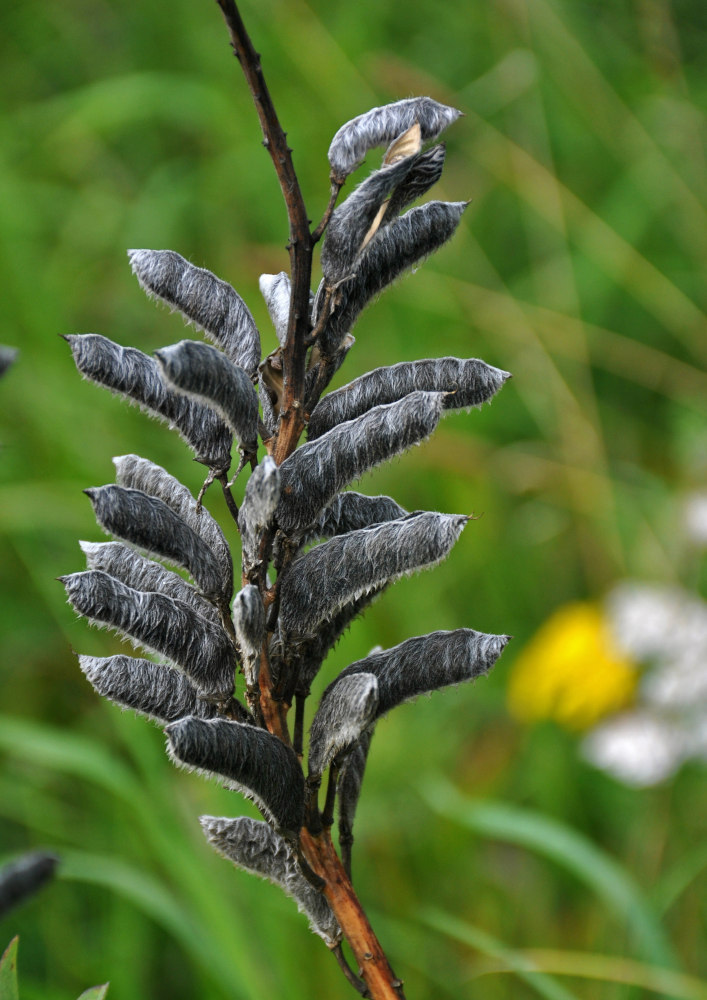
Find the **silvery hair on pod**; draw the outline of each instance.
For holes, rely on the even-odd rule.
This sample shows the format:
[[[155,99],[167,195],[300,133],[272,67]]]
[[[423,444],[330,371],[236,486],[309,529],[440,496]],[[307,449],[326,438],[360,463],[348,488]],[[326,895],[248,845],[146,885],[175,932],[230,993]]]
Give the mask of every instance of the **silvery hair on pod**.
[[[382,226],[386,225],[402,211],[427,192],[440,178],[444,165],[446,150],[444,144],[439,144],[418,155],[410,172],[402,182],[393,192],[388,202],[381,221]]]
[[[309,758],[308,762],[310,777],[319,777],[337,756],[354,745],[363,732],[375,719],[378,707],[378,683],[375,675],[363,673],[343,676],[328,687],[313,720],[310,733]]]
[[[297,836],[304,820],[304,776],[294,752],[279,739],[265,730],[250,725],[218,719],[208,720],[186,717],[165,727],[171,756],[185,766],[225,779],[227,783],[253,801],[266,818],[285,834]]]
[[[224,591],[228,596],[232,592],[233,566],[230,549],[220,526],[204,507],[198,504],[188,489],[159,465],[133,454],[129,454],[113,458],[118,485],[139,490],[164,502],[203,540],[219,563],[224,580]]]
[[[233,691],[236,660],[234,647],[224,630],[196,614],[189,605],[161,594],[137,591],[100,571],[86,571],[58,578],[65,586],[69,602],[76,611],[96,624],[108,626],[151,651],[165,657],[189,677],[202,694],[219,698],[229,698]]]
[[[284,839],[265,823],[248,817],[241,817],[236,819],[201,816],[200,821],[208,842],[221,854],[240,868],[267,879],[276,884],[297,903],[298,909],[307,916],[312,931],[322,937],[330,948],[341,939],[341,930],[324,895],[313,888],[302,874],[294,854]]]
[[[123,347],[98,334],[67,335],[63,338],[69,343],[78,370],[87,378],[126,397],[176,427],[195,452],[197,460],[213,468],[224,470],[229,469],[232,436],[226,424],[207,406],[170,388],[165,384],[156,361],[137,349]]]
[[[312,634],[320,624],[333,618],[345,605],[370,591],[411,572],[433,565],[446,557],[468,521],[467,516],[422,512],[403,519],[377,525],[336,537],[313,548],[293,562],[282,577],[280,621],[285,634],[302,637]]]
[[[261,274],[259,281],[259,287],[275,330],[278,341],[281,345],[284,345],[288,330],[291,290],[290,279],[285,271],[274,274]]]
[[[251,313],[242,299],[230,285],[207,270],[195,266],[172,250],[128,250],[131,267],[141,286],[149,296],[154,296],[181,312],[185,320],[204,332],[226,353],[230,360],[253,376],[260,360],[260,343],[259,334]]]
[[[186,569],[205,594],[215,598],[231,598],[225,589],[228,584],[212,551],[198,535],[164,502],[141,491],[116,485],[106,486],[84,490],[92,502],[97,521],[105,531],[147,552],[167,560]]]
[[[271,524],[280,499],[282,485],[281,480],[281,469],[270,456],[266,456],[263,460],[252,472],[246,486],[244,497],[239,513],[238,524],[241,536],[244,563],[250,569],[259,559],[258,547],[262,531]]]
[[[329,149],[328,156],[332,172],[341,182],[358,166],[370,149],[390,143],[416,123],[420,124],[422,140],[426,141],[435,138],[460,116],[461,112],[456,109],[443,105],[428,97],[407,99],[372,109],[347,122],[336,132]]]
[[[308,440],[314,440],[338,424],[355,418],[377,405],[391,403],[414,391],[434,391],[446,393],[442,404],[445,410],[467,408],[488,402],[510,377],[508,373],[477,359],[462,359],[447,357],[400,363],[375,369],[323,397],[312,412],[308,426]]]
[[[421,442],[431,434],[439,421],[443,405],[443,394],[415,392],[392,404],[377,406],[354,420],[339,425],[316,440],[302,445],[281,464],[282,495],[276,513],[278,524],[284,531],[293,531],[311,526],[323,508],[346,486],[365,472]]]
[[[177,390],[205,403],[217,412],[231,428],[244,451],[251,454],[257,450],[258,398],[250,378],[243,369],[231,362],[222,352],[211,346],[197,341],[183,340],[177,344],[155,351],[164,379]]]
[[[244,674],[249,688],[257,684],[260,664],[259,655],[265,636],[265,612],[262,598],[257,586],[248,585],[236,594],[233,604],[233,618],[237,639],[240,647]]]

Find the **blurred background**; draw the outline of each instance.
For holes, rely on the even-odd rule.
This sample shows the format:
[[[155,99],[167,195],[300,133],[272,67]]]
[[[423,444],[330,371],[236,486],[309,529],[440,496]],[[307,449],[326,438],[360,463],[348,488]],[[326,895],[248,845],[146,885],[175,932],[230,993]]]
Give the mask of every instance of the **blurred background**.
[[[243,0],[242,8],[288,137],[311,217],[318,220],[328,199],[327,145],[341,123],[377,104],[425,93],[466,112],[447,134],[447,167],[433,197],[473,200],[453,241],[364,313],[338,385],[378,365],[431,356],[480,357],[515,376],[489,407],[447,417],[431,441],[364,479],[358,489],[391,494],[406,507],[478,514],[443,567],[394,586],[350,632],[327,662],[319,687],[377,643],[387,646],[434,629],[466,627],[515,635],[490,679],[399,708],[377,728],[358,814],[354,882],[410,998],[707,998],[707,638],[705,605],[707,344],[705,332],[707,9],[695,0],[492,0],[488,2]],[[246,88],[214,3],[25,2],[3,4],[0,170],[1,341],[20,350],[0,385],[0,636],[0,863],[29,848],[47,847],[63,857],[58,880],[0,924],[0,949],[19,931],[22,1000],[72,1000],[87,986],[111,980],[110,1000],[352,997],[332,957],[281,892],[231,868],[203,842],[196,817],[249,812],[243,799],[170,766],[159,729],[98,699],[78,669],[73,651],[110,656],[122,643],[75,618],[55,577],[84,568],[77,539],[101,539],[83,488],[113,482],[112,456],[137,451],[198,490],[204,474],[176,435],[77,375],[61,333],[96,332],[147,352],[190,335],[176,316],[146,300],[126,264],[127,247],[171,248],[231,282],[251,306],[268,352],[276,344],[258,288],[259,274],[287,269],[285,210]],[[207,504],[218,517],[225,513],[215,492]]]

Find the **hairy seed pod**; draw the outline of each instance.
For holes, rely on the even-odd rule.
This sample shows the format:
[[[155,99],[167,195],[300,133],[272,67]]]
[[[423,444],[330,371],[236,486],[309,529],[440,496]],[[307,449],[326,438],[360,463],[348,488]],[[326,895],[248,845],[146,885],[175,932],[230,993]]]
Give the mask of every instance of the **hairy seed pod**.
[[[232,435],[224,422],[208,407],[170,388],[165,384],[156,361],[137,349],[123,347],[97,334],[65,335],[70,346],[78,370],[87,378],[128,398],[176,428],[195,452],[198,461],[218,470],[229,469]]]
[[[260,669],[260,652],[265,636],[265,611],[261,594],[256,586],[248,585],[235,595],[233,607],[233,619],[237,638],[241,652],[243,670],[248,689],[252,690],[257,686]]]
[[[127,251],[131,266],[141,286],[149,296],[154,296],[180,312],[187,321],[203,332],[224,350],[231,361],[254,377],[260,359],[260,340],[258,331],[252,316],[243,300],[233,288],[207,270],[199,268],[187,261],[174,251],[166,250],[157,251],[141,249]]]
[[[187,677],[176,669],[165,664],[157,664],[148,660],[119,655],[103,658],[79,655],[79,663],[82,671],[97,693],[121,706],[138,712],[163,724],[171,722],[188,715],[193,715],[202,718],[211,718],[217,715],[217,707],[212,703],[199,698],[198,691]]]
[[[377,719],[394,707],[419,695],[474,679],[487,673],[491,669],[509,641],[510,636],[485,634],[469,629],[458,629],[453,631],[439,631],[408,640],[390,649],[374,653],[346,668],[324,693],[323,701],[341,679],[360,674],[373,674],[378,680],[378,696]]]
[[[420,154],[410,172],[404,180],[393,192],[387,204],[380,225],[385,226],[401,212],[419,198],[423,196],[439,179],[442,173],[445,159],[446,151],[444,144],[439,144]]]
[[[168,570],[160,564],[145,558],[129,546],[119,542],[94,543],[81,541],[80,546],[86,557],[87,569],[105,572],[133,589],[146,592],[156,592],[188,604],[198,615],[220,626],[220,618],[218,610],[192,586],[178,574]]]
[[[280,620],[284,633],[294,636],[308,636],[321,624],[333,618],[345,605],[372,590],[414,571],[434,565],[446,557],[468,521],[467,516],[422,512],[405,518],[342,535],[313,548],[293,562],[281,578],[281,601]]]
[[[19,352],[16,348],[3,345],[0,345],[0,378],[14,362]]]
[[[428,97],[421,97],[403,100],[380,107],[376,107],[344,124],[336,133],[329,148],[328,156],[334,178],[341,183],[358,165],[370,149],[393,141],[415,124],[419,122],[422,141],[434,139],[460,116],[461,112],[456,109],[443,105]]]
[[[338,821],[339,837],[344,865],[351,878],[351,856],[353,841],[353,826],[364,774],[375,726],[371,725],[368,729],[364,730],[359,739],[342,759],[337,786],[339,817]]]
[[[266,456],[251,474],[246,487],[243,501],[240,509],[238,523],[241,536],[244,563],[248,567],[253,566],[259,559],[258,551],[261,532],[271,524],[279,500],[281,489],[281,470],[270,456]]]
[[[406,516],[408,512],[389,496],[367,496],[355,491],[345,491],[337,495],[324,509],[309,530],[302,537],[301,544],[308,544],[318,539],[327,539],[379,523],[398,519]]]
[[[258,388],[259,399],[262,411],[262,419],[266,434],[262,439],[266,441],[273,436],[277,429],[279,414],[279,407],[277,414],[269,392],[269,390],[262,372],[259,373]]]
[[[32,896],[48,882],[53,876],[60,859],[55,855],[44,851],[33,851],[25,854],[0,868],[0,920],[15,907]],[[10,984],[7,996],[14,995]]]
[[[156,351],[155,355],[161,367],[163,378],[179,391],[204,402],[218,413],[232,429],[243,450],[248,454],[257,451],[258,398],[250,378],[243,369],[229,361],[226,356],[215,348],[200,342],[184,340],[176,344]]]
[[[235,667],[235,650],[225,631],[198,615],[185,603],[160,594],[137,591],[100,571],[87,571],[58,578],[65,586],[69,602],[76,611],[96,624],[108,626],[148,650],[165,657],[187,675],[202,694],[221,699],[230,697],[233,691]]]
[[[378,679],[372,674],[356,673],[341,678],[329,686],[319,705],[311,726],[309,752],[309,777],[319,777],[338,755],[351,747],[360,738],[362,733],[375,719],[378,707]]]
[[[291,292],[291,286],[289,276],[283,271],[276,275],[268,274],[261,274],[259,281],[259,288],[264,299],[279,342],[283,347],[285,342],[289,320],[289,316]]]
[[[222,720],[204,720],[188,717],[166,726],[170,756],[190,768],[226,779],[227,783],[253,801],[266,818],[286,835],[297,836],[302,825],[304,813],[304,777],[294,752],[275,736],[253,726]]]
[[[276,514],[278,524],[284,531],[289,532],[308,527],[337,493],[368,470],[418,444],[431,434],[439,421],[443,405],[443,395],[439,393],[415,392],[392,404],[377,406],[356,419],[339,425],[316,440],[302,445],[281,465],[282,495]]]
[[[97,521],[105,531],[151,554],[158,556],[186,569],[206,595],[227,600],[231,596],[226,591],[221,569],[213,553],[199,536],[164,502],[141,491],[116,485],[108,485],[85,490],[93,505]]]
[[[376,405],[392,403],[411,392],[422,390],[446,393],[443,403],[444,409],[457,409],[478,406],[490,400],[510,376],[507,372],[493,367],[478,359],[462,359],[446,357],[398,364],[373,370],[325,396],[313,410],[308,426],[308,440],[314,440],[338,424],[356,418]]]
[[[118,485],[139,490],[164,502],[205,542],[219,563],[223,581],[223,590],[229,597],[232,592],[233,566],[230,549],[222,530],[217,522],[202,505],[198,504],[188,489],[159,465],[133,454],[114,457]]]
[[[329,222],[321,255],[321,267],[325,281],[331,286],[349,274],[382,205],[394,189],[408,176],[416,161],[416,156],[407,156],[393,166],[385,166],[369,175],[345,200],[333,213]]]
[[[296,902],[299,910],[308,918],[311,930],[323,938],[329,947],[333,947],[341,938],[341,930],[324,895],[312,887],[302,874],[294,854],[284,839],[265,823],[248,817],[240,817],[236,819],[201,816],[200,821],[208,842],[224,857],[242,869],[267,879],[277,885]]]
[[[307,406],[310,411],[316,403],[319,397],[341,366],[355,343],[355,337],[350,334],[346,334],[332,355],[324,357],[319,353],[318,344],[313,348],[311,359],[316,358],[320,359],[312,361],[312,366],[305,376],[305,397]],[[312,394],[316,391],[316,399]]]
[[[336,306],[319,337],[320,350],[327,355],[333,353],[347,332],[351,330],[360,313],[370,301],[404,272],[441,247],[454,234],[468,202],[451,203],[432,201],[409,211],[378,232],[358,258],[355,278],[342,284],[336,292]],[[320,292],[315,303],[315,320],[323,306],[324,293]]]

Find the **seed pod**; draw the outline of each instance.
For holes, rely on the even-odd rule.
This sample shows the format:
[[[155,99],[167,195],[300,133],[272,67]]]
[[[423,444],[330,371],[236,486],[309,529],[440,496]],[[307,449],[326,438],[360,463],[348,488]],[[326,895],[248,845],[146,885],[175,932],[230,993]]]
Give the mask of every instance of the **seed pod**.
[[[444,392],[443,409],[457,409],[478,406],[490,400],[510,376],[507,372],[493,367],[478,359],[462,359],[446,357],[398,364],[373,370],[322,398],[311,414],[308,426],[308,440],[314,440],[341,422],[352,420],[377,405],[392,403],[415,390]]]
[[[439,179],[442,173],[446,152],[444,144],[439,144],[420,154],[410,172],[404,180],[393,192],[387,204],[380,225],[385,226],[401,212],[416,200],[424,195]]]
[[[371,148],[390,143],[416,123],[420,124],[422,140],[426,141],[435,138],[459,117],[461,112],[456,109],[443,105],[428,97],[413,98],[374,108],[344,124],[336,133],[329,148],[328,156],[334,178],[340,183],[356,168]]]
[[[218,470],[229,469],[232,436],[228,428],[210,408],[167,387],[162,378],[157,362],[135,348],[125,348],[97,334],[65,335],[70,346],[77,368],[85,377],[126,397],[178,429],[195,453],[198,461]]]
[[[257,587],[249,584],[236,594],[233,607],[233,617],[237,639],[241,650],[244,674],[249,690],[254,689],[258,682],[260,661],[260,652],[265,636],[265,612],[262,598]]]
[[[267,435],[263,437],[264,442],[273,436],[277,429],[279,414],[279,406],[277,414],[262,371],[259,375],[258,387],[259,399],[262,411],[262,419]]]
[[[260,290],[264,299],[279,342],[283,347],[286,339],[289,317],[291,288],[289,276],[283,271],[276,275],[268,274],[261,274],[259,281]]]
[[[294,561],[281,578],[281,598],[280,621],[285,634],[304,637],[313,633],[320,623],[331,620],[346,604],[371,591],[402,576],[437,563],[446,557],[468,521],[467,516],[422,512],[403,519],[377,525],[334,538],[312,549]]]
[[[14,362],[19,352],[16,348],[0,345],[0,378]]]
[[[203,540],[218,561],[223,581],[223,589],[229,598],[232,591],[233,567],[230,549],[222,530],[217,522],[202,505],[198,504],[188,489],[160,466],[136,455],[131,454],[113,458],[119,485],[141,491],[164,502]]]
[[[324,895],[313,888],[302,874],[293,852],[283,838],[264,822],[245,817],[235,819],[203,816],[199,820],[209,843],[223,856],[240,868],[265,878],[277,885],[296,902],[299,910],[307,916],[312,931],[322,937],[329,947],[333,947],[341,938],[341,931],[334,915]]]
[[[32,896],[53,877],[59,858],[55,855],[45,851],[34,851],[26,853],[0,869],[0,920],[16,906]],[[8,997],[12,994],[13,989],[9,988]]]
[[[258,549],[261,533],[270,525],[277,507],[281,489],[281,470],[270,456],[266,456],[251,474],[246,487],[243,502],[240,509],[238,523],[240,529],[244,562],[247,567],[254,565],[259,559]]]
[[[134,710],[163,724],[191,715],[206,719],[216,716],[218,712],[216,705],[200,698],[197,690],[188,678],[173,667],[123,655],[102,658],[80,655],[79,662],[81,669],[95,690],[101,695],[125,708]]]
[[[357,742],[345,756],[341,764],[337,786],[339,810],[339,838],[342,854],[342,860],[346,871],[351,879],[351,856],[354,839],[352,831],[366,765],[375,726],[371,725],[362,734]]]
[[[198,615],[220,626],[220,617],[217,609],[192,586],[178,574],[168,570],[160,564],[143,557],[134,549],[120,542],[93,543],[81,541],[80,546],[86,557],[87,569],[105,572],[133,589],[148,592],[157,592],[188,604]]]
[[[229,361],[223,353],[206,344],[183,339],[180,343],[156,351],[155,355],[160,365],[164,379],[178,390],[205,403],[216,411],[231,427],[243,450],[249,454],[257,451],[258,398],[250,378],[243,369]]]
[[[327,539],[375,524],[403,518],[409,513],[389,496],[367,496],[355,491],[345,491],[337,495],[320,514],[307,537],[307,541],[312,541],[316,538]]]
[[[328,225],[321,256],[322,273],[326,282],[331,285],[342,279],[352,271],[356,257],[362,249],[380,208],[391,193],[408,175],[416,162],[416,156],[407,156],[393,166],[385,166],[369,175],[345,200],[333,213]]]
[[[378,679],[372,674],[356,673],[338,679],[328,687],[313,720],[310,733],[309,760],[309,777],[320,777],[337,755],[352,747],[375,718],[378,706]]]
[[[300,446],[281,466],[282,495],[276,514],[278,524],[284,531],[289,532],[308,527],[337,493],[368,470],[397,455],[428,437],[436,427],[442,411],[443,397],[440,393],[415,392],[392,404],[375,407],[356,419],[339,425],[316,440]]]
[[[378,680],[378,696],[377,719],[394,707],[421,694],[474,679],[489,672],[511,637],[504,635],[489,635],[469,629],[458,629],[453,631],[439,631],[408,640],[390,649],[374,653],[346,668],[324,693],[323,701],[341,679],[360,674],[373,674]]]
[[[93,505],[97,521],[105,531],[149,553],[166,559],[188,571],[204,593],[214,598],[228,599],[230,595],[226,590],[227,581],[223,579],[220,566],[213,553],[199,536],[164,502],[139,490],[129,489],[116,485],[85,490]]]
[[[258,331],[252,316],[243,300],[233,288],[207,270],[196,267],[174,251],[166,250],[158,251],[141,249],[128,251],[131,267],[140,284],[149,296],[154,296],[181,312],[184,318],[204,333],[224,350],[230,360],[253,376],[260,360],[260,340]]]
[[[312,351],[311,359],[318,358],[319,360],[313,361],[312,366],[306,374],[305,381],[305,396],[307,408],[311,410],[316,403],[319,397],[344,362],[349,352],[355,343],[355,338],[350,334],[346,334],[331,356],[323,357],[319,351],[319,345],[315,345]],[[316,397],[312,396],[316,389]]]
[[[275,736],[253,726],[222,720],[207,721],[188,717],[166,726],[170,755],[177,761],[200,772],[223,777],[229,786],[239,791],[253,801],[266,818],[286,835],[297,836],[302,825],[304,813],[304,777],[294,752]]]
[[[77,612],[96,624],[108,626],[149,650],[167,658],[190,678],[202,694],[221,699],[230,697],[233,690],[235,667],[235,650],[226,633],[194,612],[187,604],[160,594],[140,592],[99,571],[88,571],[58,578],[65,586],[70,603]]]
[[[353,327],[360,313],[368,303],[405,271],[441,247],[454,234],[468,202],[452,203],[433,201],[410,210],[379,231],[367,246],[357,261],[355,278],[342,284],[337,291],[334,309],[319,337],[320,350],[326,355],[332,354],[345,336]],[[315,322],[323,306],[326,290],[319,290],[314,308]]]

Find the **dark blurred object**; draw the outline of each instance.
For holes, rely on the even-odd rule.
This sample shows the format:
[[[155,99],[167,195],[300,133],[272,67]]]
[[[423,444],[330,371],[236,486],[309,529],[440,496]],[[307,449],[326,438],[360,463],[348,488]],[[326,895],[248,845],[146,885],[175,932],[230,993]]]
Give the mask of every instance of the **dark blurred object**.
[[[0,345],[0,376],[4,375],[7,370],[13,363],[19,351],[15,348]]]
[[[4,917],[9,911],[35,893],[53,877],[59,858],[50,852],[38,851],[28,853],[0,869],[0,918]]]

